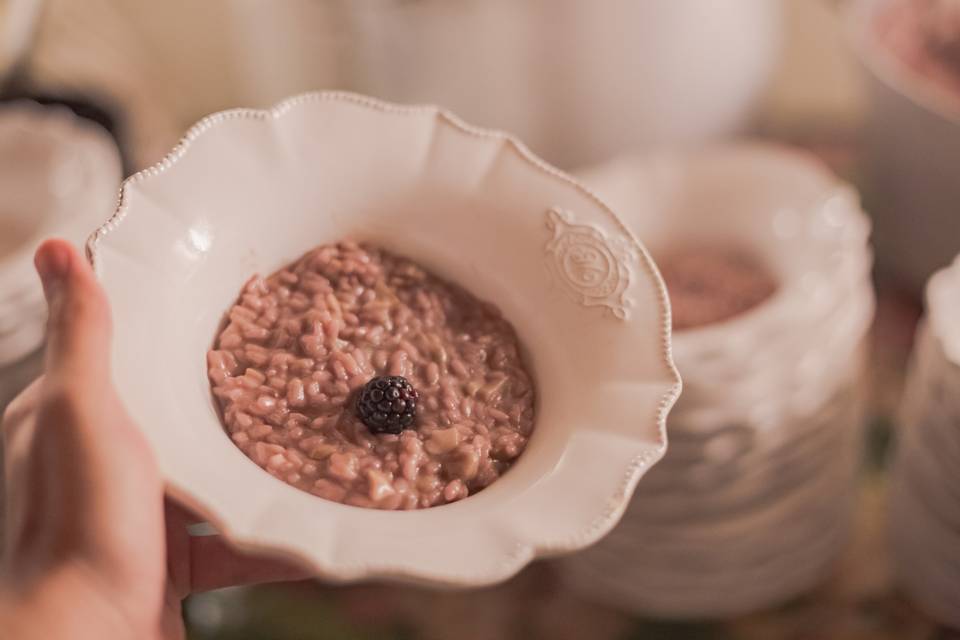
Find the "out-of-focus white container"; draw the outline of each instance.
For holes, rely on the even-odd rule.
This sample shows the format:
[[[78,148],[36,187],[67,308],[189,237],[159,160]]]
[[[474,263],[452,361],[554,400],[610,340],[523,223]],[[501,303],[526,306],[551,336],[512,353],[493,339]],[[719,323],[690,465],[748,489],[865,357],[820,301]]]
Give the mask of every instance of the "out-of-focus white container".
[[[483,125],[506,129],[522,137],[534,150],[560,166],[569,167],[602,161],[623,150],[655,145],[688,143],[738,131],[746,124],[779,56],[781,7],[779,0],[607,0],[600,4],[575,0],[463,0],[455,3],[443,0],[397,1],[353,4],[359,42],[354,77],[361,90],[393,100],[440,103]]]
[[[77,3],[70,0],[49,0],[31,69],[45,84],[98,88],[131,112],[130,127],[136,165],[155,161],[158,150],[174,143],[177,130],[168,120],[185,126],[203,113],[235,104],[268,105],[291,93],[322,88],[350,89],[401,102],[435,103],[456,110],[474,123],[515,133],[547,160],[567,168],[604,160],[617,152],[640,146],[691,143],[739,131],[747,123],[777,61],[781,42],[781,0],[606,0],[601,3],[578,0],[394,0],[286,0],[281,4],[244,0],[172,0],[147,4],[126,0]]]
[[[864,339],[874,312],[874,296],[869,276],[872,259],[867,242],[870,228],[855,193],[810,156],[774,145],[738,144],[688,152],[619,159],[580,174],[582,179],[619,210],[630,230],[646,239],[654,257],[695,246],[738,251],[764,264],[779,285],[776,293],[755,307],[721,322],[673,332],[674,355],[686,389],[668,421],[669,448],[664,459],[639,487],[620,525],[600,544],[564,562],[569,585],[587,595],[638,613],[687,618],[722,617],[759,610],[796,596],[823,579],[845,541],[849,526],[864,416]]]
[[[874,218],[874,239],[880,266],[888,268],[919,290],[933,271],[947,264],[960,250],[960,179],[957,174],[960,154],[960,102],[950,100],[909,69],[877,41],[875,33],[875,18],[892,0],[851,0],[844,9],[849,38],[866,72],[869,101],[865,156],[868,166],[869,191],[873,197],[870,208]]]
[[[8,0],[0,5],[0,82],[12,71],[20,61],[29,48],[43,4],[43,0]]]
[[[39,281],[33,271],[32,254],[42,238],[55,235],[80,243],[90,227],[110,212],[121,177],[119,152],[107,132],[63,108],[42,107],[29,102],[0,105],[0,392],[5,390],[3,382],[4,368],[32,352],[42,343],[46,316],[46,308]]]
[[[950,267],[937,272],[930,280],[926,289],[927,316],[919,331],[903,400],[895,463],[893,468],[890,512],[891,540],[898,580],[918,605],[941,623],[953,627],[960,627],[960,474],[956,473],[960,465],[960,261],[959,257]]]

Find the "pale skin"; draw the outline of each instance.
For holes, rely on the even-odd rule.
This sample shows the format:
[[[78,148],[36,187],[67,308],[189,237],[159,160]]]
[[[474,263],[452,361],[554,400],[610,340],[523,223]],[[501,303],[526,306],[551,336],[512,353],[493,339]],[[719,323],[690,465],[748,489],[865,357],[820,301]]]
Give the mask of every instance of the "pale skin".
[[[165,496],[165,488],[148,445],[128,415],[113,386],[108,357],[111,334],[110,310],[104,293],[90,267],[69,243],[50,239],[38,249],[35,260],[50,310],[45,373],[11,404],[3,418],[5,469],[6,542],[0,574],[0,627],[3,637],[45,640],[183,639],[181,600],[189,594],[226,586],[306,577],[299,567],[238,553],[217,536],[191,537],[185,531],[193,516]]]

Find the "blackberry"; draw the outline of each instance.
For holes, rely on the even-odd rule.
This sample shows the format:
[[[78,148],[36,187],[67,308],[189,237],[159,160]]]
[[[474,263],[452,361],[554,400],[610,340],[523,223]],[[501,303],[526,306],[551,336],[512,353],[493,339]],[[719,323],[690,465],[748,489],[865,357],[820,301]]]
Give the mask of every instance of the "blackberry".
[[[361,421],[367,426],[372,433],[382,433],[399,434],[403,429],[412,428],[416,414],[419,395],[407,379],[401,376],[378,376],[367,382],[361,390],[356,401],[356,412]]]

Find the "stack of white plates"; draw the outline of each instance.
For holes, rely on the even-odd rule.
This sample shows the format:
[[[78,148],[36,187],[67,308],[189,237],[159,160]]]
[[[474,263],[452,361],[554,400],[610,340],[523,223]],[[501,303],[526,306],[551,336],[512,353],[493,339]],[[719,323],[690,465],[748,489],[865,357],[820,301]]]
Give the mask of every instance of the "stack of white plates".
[[[816,584],[824,575],[845,540],[859,459],[864,406],[861,380],[864,339],[875,309],[869,273],[873,258],[868,248],[869,225],[853,192],[812,159],[796,152],[763,145],[744,145],[685,154],[623,160],[585,173],[582,178],[610,203],[654,253],[683,245],[734,248],[765,264],[779,284],[775,294],[755,308],[726,321],[674,333],[674,356],[684,381],[684,392],[668,420],[669,451],[640,484],[623,522],[604,542],[566,562],[568,581],[585,592],[637,612],[670,617],[713,617],[743,613],[781,602]]]
[[[122,170],[118,151],[111,137],[98,126],[76,117],[66,109],[41,106],[26,102],[0,106],[0,368],[9,365],[36,349],[42,342],[46,310],[40,286],[32,267],[32,253],[44,237],[59,236],[81,244],[89,232],[109,216],[114,206]]]
[[[898,578],[903,586],[923,609],[945,625],[960,628],[960,262],[959,258],[951,267],[934,274],[927,287],[927,318],[920,330],[903,402],[901,423],[891,490],[891,535]]]

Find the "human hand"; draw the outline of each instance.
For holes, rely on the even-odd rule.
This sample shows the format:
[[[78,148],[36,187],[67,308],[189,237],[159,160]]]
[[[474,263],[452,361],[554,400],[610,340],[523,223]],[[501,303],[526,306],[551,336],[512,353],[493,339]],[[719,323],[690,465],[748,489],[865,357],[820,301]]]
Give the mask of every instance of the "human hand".
[[[190,537],[186,530],[191,514],[165,497],[162,479],[147,443],[126,412],[112,384],[109,357],[111,322],[107,298],[86,261],[66,241],[52,240],[41,245],[35,260],[49,308],[46,373],[9,406],[3,421],[6,486],[6,545],[0,577],[0,626],[6,638],[50,640],[184,638],[180,602],[189,593],[233,585],[307,577],[299,567],[239,554],[217,536]]]

